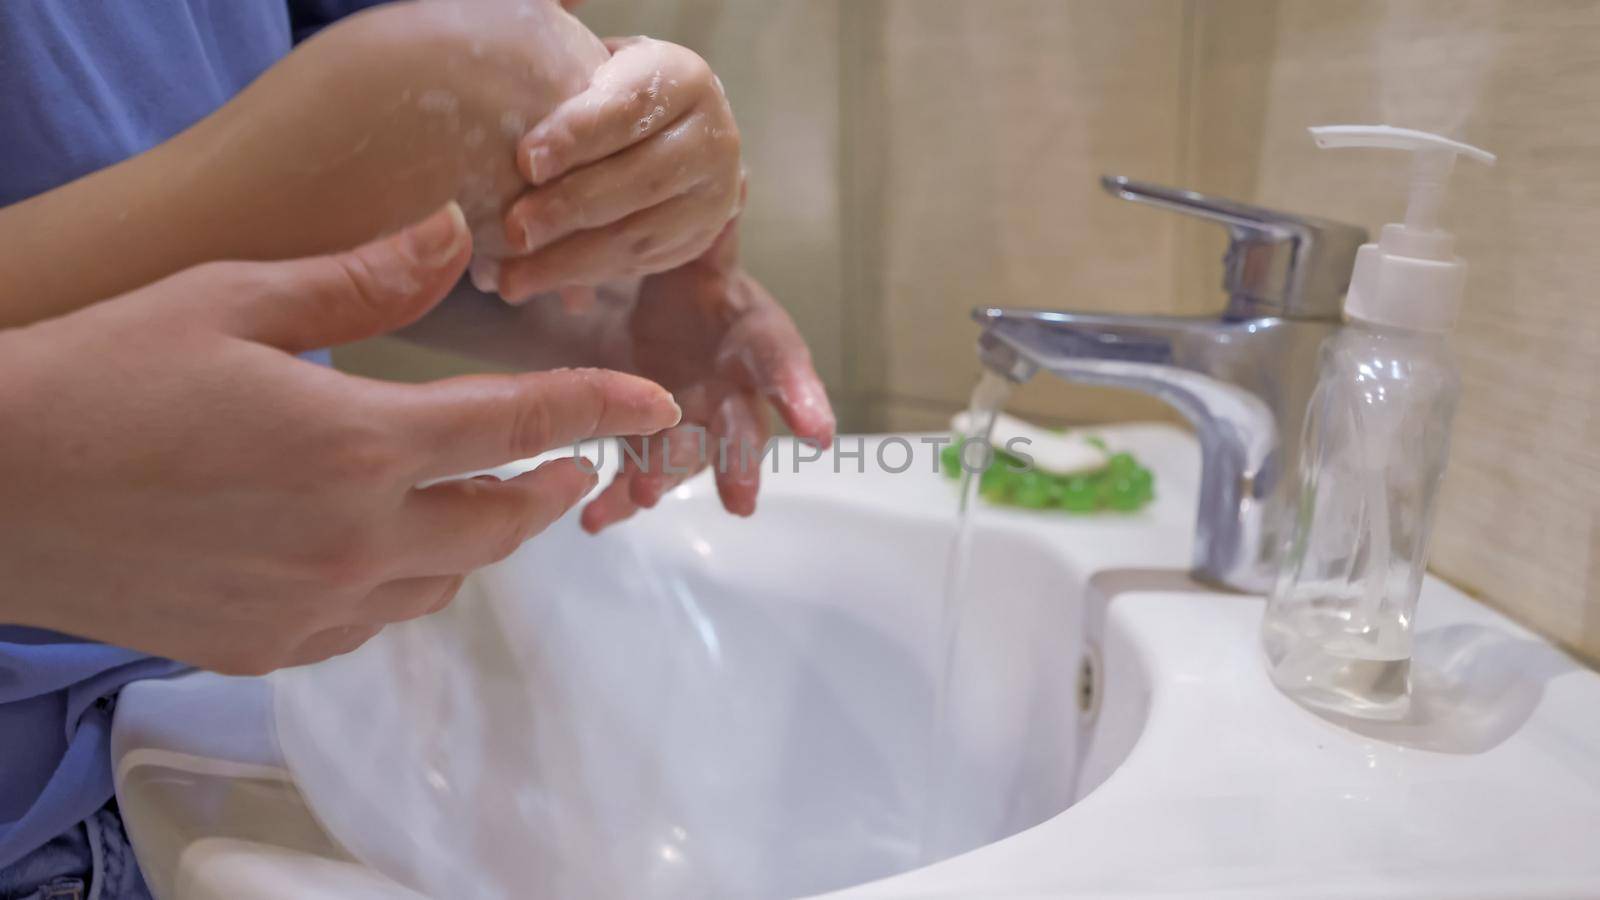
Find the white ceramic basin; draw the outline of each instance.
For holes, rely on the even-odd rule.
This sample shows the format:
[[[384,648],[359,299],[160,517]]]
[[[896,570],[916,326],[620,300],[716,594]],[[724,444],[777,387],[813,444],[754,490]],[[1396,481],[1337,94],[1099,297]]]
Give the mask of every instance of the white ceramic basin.
[[[200,675],[130,688],[119,705],[114,752],[129,829],[157,892],[167,897],[787,897],[844,889],[851,896],[1131,896],[1175,890],[1218,896],[1600,896],[1600,678],[1436,581],[1424,596],[1417,719],[1382,731],[1356,732],[1301,711],[1270,688],[1256,654],[1260,599],[1211,594],[1178,575],[1189,557],[1197,451],[1185,435],[1162,427],[1106,429],[1158,472],[1158,503],[1134,517],[1086,519],[985,509],[974,544],[972,578],[943,733],[934,729],[941,601],[955,490],[931,471],[931,453],[902,475],[844,460],[841,474],[825,459],[770,478],[759,515],[747,522],[724,515],[703,479],[599,539],[565,521],[503,563],[478,574],[448,613],[391,630],[352,656],[261,680]]]
[[[837,504],[801,498],[770,505],[757,528],[709,508],[717,498],[698,494],[598,541],[567,524],[480,575],[448,614],[409,625],[347,658],[286,674],[278,681],[278,732],[289,766],[318,816],[357,857],[434,896],[454,896],[451,886],[474,882],[480,896],[525,897],[531,872],[548,897],[686,898],[799,896],[884,877],[916,866],[934,723],[935,615],[949,530],[944,524],[865,508],[843,517]],[[1041,822],[1071,804],[1082,746],[1075,683],[1084,644],[1076,573],[1038,537],[987,532],[974,543],[975,576],[995,585],[971,612],[975,635],[963,658],[985,671],[985,697],[965,710],[959,736],[963,775],[954,852],[989,843]]]

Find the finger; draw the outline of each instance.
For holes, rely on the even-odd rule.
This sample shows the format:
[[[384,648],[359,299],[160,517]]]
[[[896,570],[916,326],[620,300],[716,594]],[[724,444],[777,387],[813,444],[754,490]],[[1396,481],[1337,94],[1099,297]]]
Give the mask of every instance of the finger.
[[[790,317],[758,281],[742,275],[737,282],[737,289],[745,293],[739,304],[753,311],[738,322],[724,344],[729,349],[718,362],[719,370],[755,391],[773,405],[784,422],[795,435],[823,447],[830,446],[836,430],[836,419],[824,386],[815,369],[809,349]]]
[[[580,525],[588,533],[595,534],[632,516],[639,508],[631,498],[632,475],[620,472],[612,482],[592,501],[586,506],[581,515]]]
[[[618,443],[618,451],[621,455],[621,464],[611,483],[593,500],[584,509],[580,519],[581,526],[585,531],[594,534],[631,516],[638,508],[631,498],[631,482],[642,470],[639,461],[644,459],[648,453],[648,443],[638,438],[628,438]]]
[[[489,294],[498,293],[501,264],[498,260],[480,256],[474,256],[471,260],[468,267],[468,274],[470,282],[475,289],[482,293]]]
[[[404,407],[394,414],[417,457],[415,476],[421,480],[501,465],[594,437],[651,434],[677,424],[682,414],[669,392],[654,383],[637,376],[597,369],[569,369],[527,374],[470,376],[401,388]]]
[[[219,272],[228,283],[196,292],[230,333],[294,353],[343,344],[393,331],[414,322],[437,304],[458,281],[471,253],[471,238],[460,207],[453,203],[412,227],[345,253],[285,262],[233,263],[199,269],[196,273]]]
[[[712,230],[703,226],[708,218],[716,220],[715,209],[722,201],[704,192],[692,192],[604,227],[567,236],[527,256],[503,261],[499,281],[500,295],[510,303],[522,303],[532,297],[569,284],[597,285],[618,277],[651,274],[676,268],[698,257],[715,238],[723,223],[718,222]]]
[[[619,44],[611,59],[600,66],[587,90],[565,101],[520,140],[517,154],[519,170],[531,185],[545,185],[572,170],[607,157],[665,130],[695,106],[714,78],[703,60],[691,51],[662,41],[642,38]]]
[[[698,260],[697,264],[706,265],[720,272],[730,272],[737,268],[740,248],[739,217],[737,212]],[[738,208],[742,212],[747,192],[747,181],[741,178]]]
[[[309,665],[352,652],[380,633],[382,625],[351,625],[328,629],[314,634],[302,642],[290,655],[289,666]]]
[[[406,572],[415,576],[465,573],[505,558],[532,537],[542,532],[580,501],[598,482],[594,467],[583,460],[570,458],[548,461],[532,471],[506,481],[479,478],[445,483],[412,491],[402,511],[396,533],[396,557],[405,560]]]
[[[655,436],[649,443],[651,453],[643,469],[635,473],[631,480],[630,499],[641,508],[653,508],[663,496],[707,467],[715,454],[708,430],[700,426],[681,425]]]
[[[443,609],[457,596],[465,575],[438,576],[405,578],[378,586],[363,600],[362,609],[363,624],[390,624],[430,615]]]
[[[830,447],[836,434],[836,417],[825,387],[812,364],[808,352],[804,359],[793,359],[773,376],[762,389],[762,394],[772,405],[786,425],[794,435],[822,449]]]
[[[689,192],[717,175],[727,167],[706,161],[722,146],[709,138],[710,128],[696,115],[676,124],[659,140],[642,142],[524,193],[507,210],[505,239],[525,255],[574,233],[610,225],[640,211],[651,208]]]
[[[754,514],[760,485],[760,463],[770,432],[758,400],[749,394],[739,392],[726,397],[714,417],[712,432],[717,436],[719,447],[727,447],[726,453],[718,456],[716,483],[721,501],[728,512],[745,517]]]

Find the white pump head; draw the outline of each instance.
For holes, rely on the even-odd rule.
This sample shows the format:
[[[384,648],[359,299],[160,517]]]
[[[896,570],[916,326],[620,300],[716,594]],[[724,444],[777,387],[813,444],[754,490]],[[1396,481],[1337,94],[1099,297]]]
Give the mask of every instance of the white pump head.
[[[1413,154],[1409,201],[1405,221],[1384,226],[1378,243],[1364,245],[1359,251],[1345,307],[1348,316],[1374,323],[1416,330],[1447,331],[1453,326],[1464,283],[1465,263],[1453,254],[1454,236],[1438,227],[1446,183],[1458,155],[1492,166],[1497,157],[1478,148],[1426,132],[1382,126],[1324,126],[1309,129],[1319,148],[1367,147],[1406,150]]]

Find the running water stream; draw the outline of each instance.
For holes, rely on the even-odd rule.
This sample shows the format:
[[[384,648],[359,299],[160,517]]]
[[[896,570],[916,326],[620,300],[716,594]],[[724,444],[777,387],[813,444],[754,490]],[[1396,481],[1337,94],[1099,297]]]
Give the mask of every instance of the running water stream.
[[[930,730],[928,771],[919,835],[920,862],[927,864],[961,850],[958,826],[947,814],[958,791],[953,788],[961,775],[950,728],[950,693],[959,666],[957,648],[967,605],[974,600],[975,586],[968,585],[973,515],[983,471],[995,459],[989,441],[997,415],[1012,391],[1013,384],[1002,376],[985,371],[970,397],[966,433],[960,436],[961,479],[955,531],[946,561],[946,575],[937,629],[934,710]]]

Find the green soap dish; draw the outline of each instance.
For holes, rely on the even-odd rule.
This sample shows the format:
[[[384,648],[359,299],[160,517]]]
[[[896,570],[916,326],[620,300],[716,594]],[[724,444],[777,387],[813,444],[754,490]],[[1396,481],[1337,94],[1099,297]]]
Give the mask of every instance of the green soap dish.
[[[1102,468],[1090,472],[1062,475],[1031,468],[1019,457],[996,447],[993,460],[980,477],[979,494],[991,504],[1038,510],[1057,510],[1071,514],[1087,514],[1101,512],[1136,512],[1154,500],[1154,474],[1128,453],[1113,453]],[[961,479],[960,439],[941,450],[941,469],[952,481]],[[1103,441],[1090,439],[1104,448]]]

